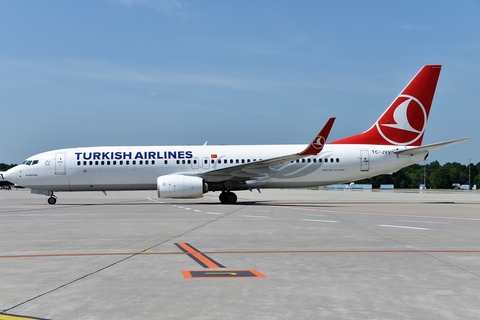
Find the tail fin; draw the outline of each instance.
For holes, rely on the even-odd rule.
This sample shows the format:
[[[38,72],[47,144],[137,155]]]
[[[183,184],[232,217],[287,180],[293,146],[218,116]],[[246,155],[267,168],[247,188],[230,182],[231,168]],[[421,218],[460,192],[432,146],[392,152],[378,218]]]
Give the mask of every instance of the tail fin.
[[[425,65],[417,74],[397,97],[372,127],[363,133],[332,142],[332,144],[368,144],[391,145],[414,146],[421,146],[432,102],[441,68],[441,65]]]

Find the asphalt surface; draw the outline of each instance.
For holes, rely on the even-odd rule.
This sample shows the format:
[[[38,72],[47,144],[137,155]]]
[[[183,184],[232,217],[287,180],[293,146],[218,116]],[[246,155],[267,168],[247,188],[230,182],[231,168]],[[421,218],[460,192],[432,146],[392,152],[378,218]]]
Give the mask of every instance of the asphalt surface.
[[[236,205],[221,205],[214,193],[197,200],[165,200],[156,198],[156,192],[66,193],[58,193],[57,205],[48,205],[46,197],[32,194],[27,190],[0,190],[0,313],[45,319],[376,319],[480,319],[480,193],[475,191],[432,191],[267,190],[237,193],[239,200]]]

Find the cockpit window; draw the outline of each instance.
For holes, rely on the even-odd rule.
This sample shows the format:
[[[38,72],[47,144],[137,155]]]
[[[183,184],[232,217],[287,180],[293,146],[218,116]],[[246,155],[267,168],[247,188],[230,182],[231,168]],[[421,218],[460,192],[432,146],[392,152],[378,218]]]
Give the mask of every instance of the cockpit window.
[[[29,166],[32,165],[34,165],[38,164],[38,162],[40,161],[36,160],[25,160],[25,161],[21,163]]]

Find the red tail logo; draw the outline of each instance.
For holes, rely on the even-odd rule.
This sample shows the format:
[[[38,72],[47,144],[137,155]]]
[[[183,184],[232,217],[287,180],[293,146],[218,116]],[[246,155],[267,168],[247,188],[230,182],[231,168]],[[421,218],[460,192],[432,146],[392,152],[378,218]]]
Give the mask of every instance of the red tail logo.
[[[422,103],[416,97],[400,94],[389,108],[389,112],[384,114],[376,123],[376,127],[381,136],[390,143],[396,145],[410,145],[422,137],[427,123],[427,113]]]
[[[426,65],[419,72],[399,95],[370,129],[363,133],[333,142],[333,144],[370,144],[391,145],[414,146],[420,146],[423,138],[434,94],[441,68],[441,65]]]

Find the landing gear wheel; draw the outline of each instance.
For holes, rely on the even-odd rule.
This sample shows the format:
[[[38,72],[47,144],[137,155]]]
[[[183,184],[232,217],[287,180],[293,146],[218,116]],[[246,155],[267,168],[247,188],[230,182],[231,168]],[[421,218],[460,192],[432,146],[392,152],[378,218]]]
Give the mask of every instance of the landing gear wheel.
[[[222,204],[226,204],[227,203],[226,196],[226,192],[222,192],[219,196],[219,199]]]
[[[54,196],[50,196],[52,197],[49,197],[47,201],[48,203],[48,204],[52,205],[56,204],[56,198]]]
[[[235,204],[237,201],[237,197],[235,193],[231,192],[222,192],[219,197],[220,202],[223,204]]]
[[[228,192],[226,197],[228,205],[229,204],[235,204],[237,202],[237,198],[236,194],[232,192]]]

